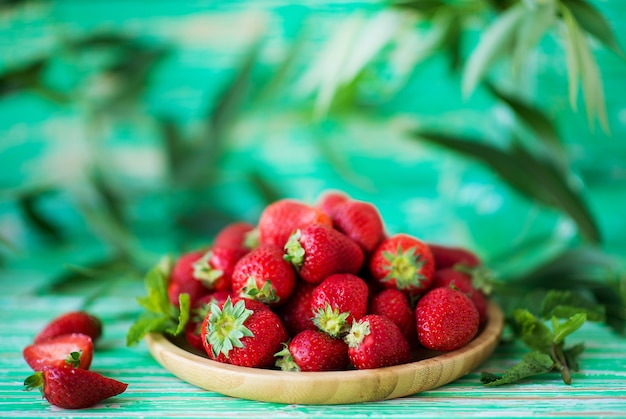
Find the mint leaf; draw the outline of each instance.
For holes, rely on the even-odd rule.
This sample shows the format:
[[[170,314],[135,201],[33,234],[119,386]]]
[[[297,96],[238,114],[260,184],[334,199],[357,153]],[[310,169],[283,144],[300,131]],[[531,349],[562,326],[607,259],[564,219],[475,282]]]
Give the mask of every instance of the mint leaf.
[[[553,333],[550,330],[545,324],[526,309],[518,309],[513,313],[517,329],[517,333],[521,340],[531,349],[540,351],[544,353],[550,353],[554,337]]]
[[[147,273],[144,281],[148,296],[137,298],[138,303],[147,310],[154,313],[167,315],[171,314],[171,305],[169,301],[167,290],[169,276],[171,268],[171,261],[169,257],[166,257]]]
[[[187,324],[189,320],[191,311],[189,294],[185,293],[179,294],[179,307],[178,324],[174,334],[178,335],[184,331]]]
[[[169,318],[163,316],[159,316],[152,313],[144,313],[132,324],[126,336],[126,345],[130,347],[138,344],[145,336],[147,334],[151,332],[162,331],[166,328],[167,324],[170,320]]]
[[[568,318],[579,313],[585,313],[588,320],[601,322],[605,321],[605,308],[602,304],[598,304],[582,294],[578,292],[574,292],[567,290],[549,290],[543,300],[541,310],[542,317],[547,318],[555,317],[562,318]]]
[[[554,367],[554,363],[549,355],[537,351],[533,351],[525,355],[520,363],[516,364],[500,376],[490,373],[482,373],[480,378],[482,383],[488,386],[496,386],[515,383],[526,378],[551,371]]]
[[[561,344],[564,341],[565,337],[577,330],[586,322],[587,318],[585,313],[579,313],[572,316],[564,322],[559,324],[555,317],[552,318],[557,322],[555,327],[553,327],[554,333],[553,343],[557,345]]]

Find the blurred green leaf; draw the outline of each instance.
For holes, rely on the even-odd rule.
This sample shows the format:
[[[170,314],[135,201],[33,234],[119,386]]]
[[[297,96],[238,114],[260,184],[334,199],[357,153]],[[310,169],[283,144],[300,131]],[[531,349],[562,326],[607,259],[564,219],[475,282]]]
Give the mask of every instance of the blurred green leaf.
[[[580,26],[583,29],[617,54],[624,58],[624,53],[619,44],[610,25],[604,16],[591,4],[587,1],[583,0],[561,0],[564,5],[569,9]]]
[[[479,42],[472,52],[467,62],[462,75],[462,92],[465,97],[469,97],[473,92],[478,84],[484,77],[494,62],[505,54],[510,49],[514,42],[518,29],[526,14],[528,9],[524,4],[520,2],[511,7],[498,16],[494,22],[482,32]]]
[[[574,190],[561,172],[551,162],[538,159],[518,146],[506,151],[474,140],[456,138],[436,132],[428,132],[424,131],[414,133],[414,138],[423,140],[446,148],[470,158],[478,160],[489,167],[510,186],[531,200],[562,211],[571,217],[577,225],[582,236],[592,243],[600,242],[600,234],[593,217],[578,191]]]
[[[17,68],[15,68],[0,74],[0,97],[25,89],[29,89],[38,84],[42,73],[45,67],[48,63],[48,58],[42,58]]]
[[[99,198],[100,203],[102,204],[101,208],[105,210],[111,220],[119,225],[121,229],[126,229],[126,223],[123,204],[117,190],[111,186],[100,171],[95,170],[90,177],[90,180],[93,187]]]
[[[168,173],[175,182],[179,178],[179,174],[186,163],[187,147],[180,129],[176,122],[166,117],[154,117],[160,129],[161,135],[163,139],[163,147],[168,168]]]
[[[549,290],[542,301],[541,310],[541,314],[543,318],[549,318],[553,317],[562,318],[568,318],[579,313],[584,313],[589,321],[594,321],[601,322],[605,320],[605,310],[603,306],[593,301],[586,297],[581,293],[571,290]]]
[[[23,194],[18,197],[18,204],[23,214],[28,222],[32,226],[38,231],[48,237],[57,241],[62,241],[64,237],[62,229],[49,219],[47,213],[39,208],[39,203],[42,198],[52,190],[46,189],[32,189]]]
[[[526,9],[515,35],[515,44],[512,53],[512,66],[514,75],[521,72],[523,64],[527,58],[528,53],[535,47],[540,40],[556,22],[556,8],[555,1],[537,2],[532,0],[532,6]]]
[[[441,9],[442,7],[446,6],[446,2],[443,0],[391,0],[390,5],[394,7],[409,9],[419,13],[427,16],[431,16]]]
[[[566,363],[569,367],[570,370],[575,372],[579,371],[579,367],[578,358],[582,353],[584,351],[585,347],[584,343],[579,343],[562,351],[565,357]]]
[[[535,133],[537,138],[545,144],[555,157],[561,160],[564,156],[564,150],[561,141],[551,120],[543,113],[535,107],[520,100],[514,96],[500,90],[490,83],[485,84],[492,94],[507,105],[514,113],[518,119]]]
[[[566,47],[568,70],[570,104],[573,109],[577,108],[576,104],[578,93],[578,83],[581,82],[586,107],[588,122],[593,127],[596,116],[602,128],[607,133],[610,131],[606,114],[604,92],[599,70],[587,40],[577,23],[571,11],[566,7],[562,5],[561,10],[566,29]]]
[[[247,178],[250,183],[264,201],[265,205],[268,205],[285,197],[283,193],[276,189],[273,183],[264,178],[261,173],[257,170],[251,170],[247,172]]]

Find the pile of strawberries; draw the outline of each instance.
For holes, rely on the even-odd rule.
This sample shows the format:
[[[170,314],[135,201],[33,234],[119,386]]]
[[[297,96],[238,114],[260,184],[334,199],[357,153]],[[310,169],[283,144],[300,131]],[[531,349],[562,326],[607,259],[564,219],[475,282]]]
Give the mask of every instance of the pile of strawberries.
[[[451,351],[462,347],[472,340],[486,319],[486,296],[472,285],[472,272],[480,266],[478,257],[468,250],[429,243],[408,234],[387,235],[379,210],[370,203],[356,200],[341,192],[331,191],[322,195],[314,206],[294,199],[279,200],[265,207],[256,225],[239,221],[225,226],[207,248],[180,255],[168,274],[168,296],[172,304],[178,305],[180,293],[188,293],[193,308],[191,319],[186,328],[186,338],[190,344],[215,361],[241,366],[301,371],[325,371],[378,368],[412,362],[412,351],[421,347],[437,351]]]
[[[24,380],[25,390],[38,388],[49,403],[62,408],[71,409],[78,409],[90,407],[101,401],[126,391],[127,384],[88,370],[93,359],[94,343],[102,334],[102,321],[93,315],[83,311],[72,311],[55,318],[42,329],[31,344],[23,348],[23,356],[28,365],[36,372]]]

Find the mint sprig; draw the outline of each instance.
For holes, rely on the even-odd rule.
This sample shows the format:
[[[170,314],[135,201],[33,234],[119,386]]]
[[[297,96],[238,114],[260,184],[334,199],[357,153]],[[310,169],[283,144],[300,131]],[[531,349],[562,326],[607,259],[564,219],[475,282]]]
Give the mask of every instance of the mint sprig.
[[[568,348],[565,347],[565,338],[580,328],[587,320],[587,314],[585,309],[581,308],[574,314],[562,321],[557,315],[553,315],[548,319],[536,316],[527,309],[516,309],[513,314],[512,325],[517,337],[532,351],[524,356],[521,361],[500,375],[487,372],[482,373],[480,379],[483,384],[490,386],[496,386],[515,383],[526,378],[536,375],[556,371],[560,372],[563,382],[568,385],[572,382],[571,372],[578,371],[578,358],[584,349],[584,344],[578,344]],[[570,312],[575,309],[571,307],[566,312]]]
[[[190,299],[188,294],[182,292],[179,296],[179,306],[177,307],[170,303],[167,291],[169,278],[173,263],[171,257],[165,257],[153,268],[147,273],[144,280],[147,293],[146,297],[138,297],[137,301],[145,310],[130,327],[127,333],[126,340],[127,347],[137,345],[148,333],[158,332],[176,336],[183,332],[190,316]]]

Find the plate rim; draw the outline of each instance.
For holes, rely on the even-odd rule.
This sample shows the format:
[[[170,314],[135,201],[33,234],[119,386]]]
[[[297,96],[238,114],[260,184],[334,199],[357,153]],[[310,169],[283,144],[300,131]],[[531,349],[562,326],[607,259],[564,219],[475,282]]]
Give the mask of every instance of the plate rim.
[[[439,387],[449,383],[467,374],[484,362],[495,350],[504,325],[504,317],[500,308],[493,302],[489,302],[487,309],[487,322],[476,337],[468,344],[457,350],[440,353],[434,356],[408,363],[376,369],[315,372],[297,372],[237,366],[218,362],[191,352],[177,345],[161,333],[152,332],[146,335],[145,340],[152,357],[163,367],[182,380],[203,389],[238,398],[260,401],[293,404],[340,404],[391,399],[406,396]],[[443,376],[439,374],[434,383],[413,382],[404,389],[395,389],[379,396],[358,395],[354,397],[341,396],[311,403],[304,399],[290,395],[295,387],[310,387],[312,382],[329,383],[339,379],[342,383],[360,387],[372,380],[380,382],[401,378],[410,379],[420,372],[441,369],[446,365],[455,367],[453,373]],[[278,389],[271,394],[264,394],[260,396],[250,395],[246,385],[238,386],[246,381],[254,382],[260,379],[272,386],[293,386],[287,395],[282,395]],[[464,357],[471,361],[460,368],[453,362]],[[211,382],[207,385],[206,378],[215,378],[215,385]],[[201,372],[209,375],[197,375]]]

